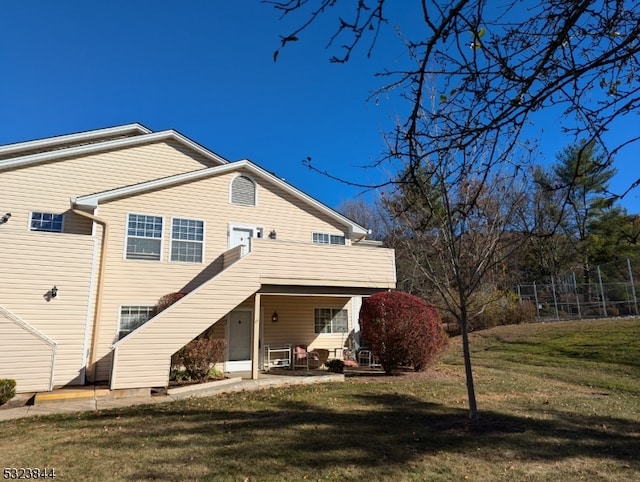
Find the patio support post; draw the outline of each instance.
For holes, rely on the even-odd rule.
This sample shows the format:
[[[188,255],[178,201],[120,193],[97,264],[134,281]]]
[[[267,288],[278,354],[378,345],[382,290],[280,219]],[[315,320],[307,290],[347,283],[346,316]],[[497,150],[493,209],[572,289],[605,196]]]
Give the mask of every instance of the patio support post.
[[[261,302],[261,293],[256,293],[254,297],[254,308],[253,312],[254,316],[252,334],[252,354],[251,358],[252,360],[251,379],[258,379],[258,373],[260,358],[260,324]]]

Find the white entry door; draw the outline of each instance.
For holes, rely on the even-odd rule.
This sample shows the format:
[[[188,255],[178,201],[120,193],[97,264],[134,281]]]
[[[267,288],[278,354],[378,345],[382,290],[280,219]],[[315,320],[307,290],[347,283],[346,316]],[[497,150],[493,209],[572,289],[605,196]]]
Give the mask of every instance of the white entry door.
[[[251,370],[251,340],[253,317],[252,311],[248,310],[235,310],[230,313],[228,317],[228,356],[225,368],[227,372]]]
[[[254,228],[246,227],[242,227],[232,226],[230,234],[230,242],[229,248],[235,247],[242,244],[242,256],[246,255],[251,249],[251,238],[256,236],[257,230]]]

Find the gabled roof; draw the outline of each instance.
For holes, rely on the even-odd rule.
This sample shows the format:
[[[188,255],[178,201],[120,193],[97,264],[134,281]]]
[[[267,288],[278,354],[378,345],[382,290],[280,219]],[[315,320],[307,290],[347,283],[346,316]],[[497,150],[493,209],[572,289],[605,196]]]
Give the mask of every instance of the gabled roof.
[[[113,139],[119,137],[130,137],[132,136],[151,133],[152,131],[138,123],[132,123],[113,127],[105,128],[77,133],[50,137],[0,146],[0,158],[19,157],[26,152],[53,150],[57,150],[66,147],[83,144],[95,143],[101,140]]]
[[[301,201],[349,228],[352,234],[363,236],[369,233],[365,228],[355,223],[329,207],[301,191],[269,172],[248,160],[242,160],[222,165],[198,170],[153,180],[96,193],[71,198],[71,202],[74,207],[89,209],[95,209],[100,203],[144,193],[153,190],[171,187],[183,183],[196,181],[230,172],[241,170],[271,183],[288,192]]]
[[[173,140],[195,151],[207,159],[218,165],[227,164],[227,160],[212,152],[174,130],[169,130],[154,132],[139,124],[130,124],[121,126],[50,138],[8,145],[0,147],[0,171],[42,162],[61,160],[73,156],[96,153],[119,148],[141,145],[147,143],[168,140]]]

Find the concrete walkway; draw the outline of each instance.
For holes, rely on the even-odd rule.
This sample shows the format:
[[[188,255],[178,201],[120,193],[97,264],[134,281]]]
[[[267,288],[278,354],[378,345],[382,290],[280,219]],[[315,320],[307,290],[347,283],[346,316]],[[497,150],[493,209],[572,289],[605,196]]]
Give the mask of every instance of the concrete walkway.
[[[206,397],[218,394],[262,389],[277,386],[333,382],[344,382],[344,375],[330,373],[323,371],[300,372],[295,375],[290,375],[283,371],[276,373],[261,373],[258,380],[246,379],[235,377],[213,382],[168,389],[165,394],[152,395],[150,391],[137,389],[133,390],[112,391],[103,387],[83,387],[63,388],[36,394],[18,394],[9,403],[25,403],[13,408],[0,408],[0,422],[32,416],[91,411],[98,411],[138,405],[149,405],[159,403],[166,403],[187,398]],[[28,399],[32,404],[27,404]]]

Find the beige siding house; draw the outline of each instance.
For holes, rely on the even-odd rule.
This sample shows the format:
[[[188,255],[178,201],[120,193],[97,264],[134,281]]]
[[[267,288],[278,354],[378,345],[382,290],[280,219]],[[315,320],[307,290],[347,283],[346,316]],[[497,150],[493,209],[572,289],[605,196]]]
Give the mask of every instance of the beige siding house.
[[[366,241],[366,230],[248,160],[230,162],[174,131],[153,132],[138,123],[117,127],[9,145],[0,147],[0,334],[0,378],[15,378],[19,392],[46,391],[60,386],[107,382],[114,389],[168,386],[171,355],[205,331],[226,340],[225,371],[249,371],[254,378],[265,367],[271,349],[303,344],[339,355],[355,327],[362,297],[395,287],[394,252]],[[161,296],[178,291],[187,295],[159,315],[150,318],[151,310]]]

